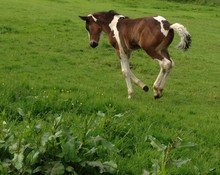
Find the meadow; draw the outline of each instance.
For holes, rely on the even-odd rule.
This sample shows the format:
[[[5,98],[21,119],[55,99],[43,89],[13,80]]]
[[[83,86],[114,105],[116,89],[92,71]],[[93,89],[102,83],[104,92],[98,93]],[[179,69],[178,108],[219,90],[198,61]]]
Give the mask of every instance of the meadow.
[[[150,174],[201,175],[215,175],[220,174],[220,84],[219,80],[220,52],[220,11],[218,2],[209,4],[187,3],[180,3],[172,1],[148,0],[91,0],[31,0],[27,1],[17,0],[1,1],[0,10],[0,131],[0,174],[80,174],[107,174],[130,175]],[[154,100],[152,85],[159,72],[159,65],[142,51],[135,51],[132,55],[131,63],[133,72],[151,88],[147,93],[134,86],[135,93],[132,99],[128,101],[126,86],[120,67],[120,63],[105,34],[103,34],[98,47],[94,49],[89,47],[88,37],[84,22],[77,16],[112,9],[119,13],[133,18],[138,17],[159,15],[163,16],[171,23],[179,22],[186,26],[192,37],[192,47],[186,52],[181,52],[175,48],[179,41],[179,37],[175,33],[175,38],[169,49],[171,56],[175,63],[165,88],[163,97],[158,100]]]

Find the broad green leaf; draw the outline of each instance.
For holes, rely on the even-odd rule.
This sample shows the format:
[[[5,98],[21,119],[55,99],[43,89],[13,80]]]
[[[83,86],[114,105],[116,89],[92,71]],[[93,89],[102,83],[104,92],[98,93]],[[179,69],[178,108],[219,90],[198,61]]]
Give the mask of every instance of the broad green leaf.
[[[5,144],[5,141],[4,140],[0,140],[0,144]]]
[[[68,166],[67,168],[66,166],[66,171],[69,172],[74,172],[74,168],[72,166]]]
[[[41,124],[38,124],[34,126],[34,128],[35,132],[39,132],[40,131],[42,127]]]
[[[42,147],[43,146],[45,146],[49,139],[50,133],[49,132],[45,132],[42,137],[41,140]]]
[[[85,162],[88,163],[86,164],[92,167],[96,167],[99,168],[100,173],[104,173],[106,172],[111,173],[115,173],[115,172],[117,168],[117,164],[116,164],[112,161],[102,163],[101,161],[89,161]]]
[[[119,118],[124,116],[124,114],[120,113],[113,116],[118,117],[119,117]]]
[[[10,141],[10,143],[13,142],[14,142],[15,138],[14,134],[11,133],[10,129],[3,129],[4,134],[5,132],[5,136],[4,140],[9,143]]]
[[[57,138],[62,136],[62,130],[59,131],[58,130],[55,134],[55,138],[56,136]]]
[[[50,175],[63,175],[65,172],[64,165],[60,162],[56,162],[52,168],[51,171]]]
[[[143,175],[150,175],[150,172],[144,169],[143,171]]]
[[[102,161],[87,161],[86,164],[92,167],[94,167],[99,168],[100,172],[101,173],[105,172],[104,167],[104,165],[100,162]]]
[[[217,169],[214,167],[212,168],[211,169],[210,167],[209,172],[213,172]]]
[[[115,162],[111,161],[108,161],[103,163],[105,170],[105,172],[112,173],[112,174],[116,172],[117,168],[117,164]]]
[[[35,163],[37,160],[39,156],[40,152],[39,151],[35,151],[32,158],[32,162]]]
[[[98,111],[97,114],[98,116],[105,117],[105,113],[101,112],[103,111]]]
[[[110,142],[106,141],[108,140],[102,139],[102,142],[101,142],[104,148],[110,151],[118,152],[118,150],[115,146],[115,145]]]
[[[64,142],[63,149],[63,153],[65,160],[65,161],[69,162],[71,161],[75,163],[80,161],[81,160],[79,156],[78,157],[78,152],[80,148],[77,144],[76,142],[78,142],[74,139],[72,139],[68,140],[65,144]]]
[[[177,142],[175,146],[177,148],[183,148],[194,147],[198,144],[196,144],[192,142]]]
[[[85,153],[84,156],[89,156],[94,154],[94,152],[95,154],[98,149],[99,148],[93,147]]]
[[[54,121],[54,129],[58,129],[56,128],[61,124],[62,118],[62,116],[58,116],[60,117],[56,117]]]
[[[23,109],[19,108],[17,108],[17,110],[20,116],[21,115],[23,117],[25,117],[25,113],[24,113]]]
[[[38,158],[40,153],[37,149],[37,151],[35,150],[33,150],[27,155],[26,160],[29,161],[30,164],[33,165],[38,161]]]
[[[68,166],[66,169],[67,172],[71,173],[71,175],[78,175],[75,171],[73,167],[72,166]]]
[[[148,137],[151,142],[150,143],[152,146],[153,147],[157,149],[159,151],[164,151],[167,147],[163,144],[162,144],[155,138],[151,136]]]
[[[159,160],[157,159],[155,159],[151,162],[153,163],[152,166],[153,170],[153,174],[151,175],[156,175],[160,172],[161,168],[159,164]]]
[[[38,173],[39,171],[39,175],[42,170],[42,168],[43,167],[39,166],[33,170],[33,173]]]
[[[105,139],[98,135],[99,136],[93,137],[90,138],[92,142],[93,142],[95,146],[100,145],[102,145],[104,149],[109,150],[107,151],[111,151],[118,152],[118,150],[115,146],[115,145],[110,142],[109,142]]]
[[[12,161],[16,169],[20,170],[23,166],[23,162],[24,158],[23,152],[22,152],[18,154],[16,153],[15,152],[14,157]]]
[[[101,142],[101,141],[103,138],[98,135],[99,136],[93,137],[90,138],[90,139],[95,145],[99,145]]]
[[[188,159],[184,159],[172,160],[172,162],[175,166],[180,167],[185,164],[189,162],[190,161],[192,160],[190,159],[186,158]]]

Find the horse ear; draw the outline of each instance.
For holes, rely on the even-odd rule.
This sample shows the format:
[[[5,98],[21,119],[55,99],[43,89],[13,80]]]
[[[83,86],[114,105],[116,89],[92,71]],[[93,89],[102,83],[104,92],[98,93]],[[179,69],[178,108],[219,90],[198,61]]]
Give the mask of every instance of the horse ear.
[[[88,21],[88,16],[79,16],[82,20],[87,21]]]

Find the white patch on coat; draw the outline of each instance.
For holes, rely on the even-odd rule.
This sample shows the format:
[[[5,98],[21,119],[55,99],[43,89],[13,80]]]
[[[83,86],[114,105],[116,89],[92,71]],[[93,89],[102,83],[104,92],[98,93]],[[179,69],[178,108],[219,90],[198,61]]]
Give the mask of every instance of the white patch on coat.
[[[90,17],[91,16],[96,23],[97,19],[98,18],[95,18],[92,14],[89,14],[88,17]]]
[[[117,26],[119,19],[125,17],[121,15],[115,15],[113,19],[109,25],[110,28],[114,35],[113,37],[116,39],[119,49],[119,52],[121,60],[121,67],[123,74],[124,75],[127,86],[128,92],[128,99],[130,99],[133,93],[133,90],[131,82],[131,78],[134,79],[136,78],[137,79],[132,73],[130,69],[128,58],[128,55],[126,55],[123,49],[120,39],[119,34],[119,30],[118,32]]]
[[[111,30],[112,32],[113,30],[114,36],[118,44],[119,48],[120,56],[121,56],[123,57],[125,53],[124,52],[123,48],[122,47],[119,35],[119,30],[118,32],[117,25],[118,21],[121,17],[125,17],[122,15],[115,15],[113,19],[109,25],[109,26]]]
[[[173,64],[171,60],[169,60],[166,58],[165,58],[161,61],[162,60],[158,60],[159,63],[161,68],[166,69],[164,70],[168,71],[172,68],[172,64]]]
[[[166,20],[165,18],[161,16],[156,16],[158,17],[152,17],[159,22],[161,27],[161,31],[165,37],[168,35],[169,30],[165,30],[163,24],[162,20],[163,21],[167,21]]]

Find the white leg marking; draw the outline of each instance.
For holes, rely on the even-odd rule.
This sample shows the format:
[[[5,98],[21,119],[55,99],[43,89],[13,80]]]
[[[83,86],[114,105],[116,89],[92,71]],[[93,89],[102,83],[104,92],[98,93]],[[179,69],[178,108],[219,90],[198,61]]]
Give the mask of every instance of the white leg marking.
[[[154,83],[154,87],[159,88],[160,87],[160,83],[162,80],[163,73],[163,69],[161,68],[160,67],[160,71]]]
[[[160,83],[160,89],[163,89],[165,85],[167,77],[172,67],[172,62],[169,60],[165,58],[164,57],[162,66],[163,72],[162,70],[163,74],[163,77]]]
[[[128,99],[130,99],[133,93],[133,90],[131,82],[131,76],[130,78],[131,74],[129,65],[128,58],[123,57],[122,59],[121,57],[121,67],[123,75],[124,75],[127,86],[128,94]]]
[[[166,19],[165,18],[161,16],[158,16],[153,18],[159,22],[161,27],[161,31],[165,37],[168,35],[169,30],[165,30],[163,25],[162,21],[166,21]]]
[[[139,79],[130,71],[130,74],[131,78],[136,85],[138,85],[142,90],[146,85]]]
[[[168,75],[171,69],[174,64],[172,60],[171,61],[165,58],[162,61],[158,60],[159,63],[161,68],[160,69],[159,75],[158,76],[155,82],[154,83],[154,89],[155,95],[158,95],[158,92],[160,97],[162,95],[162,91],[164,88],[167,78]]]

